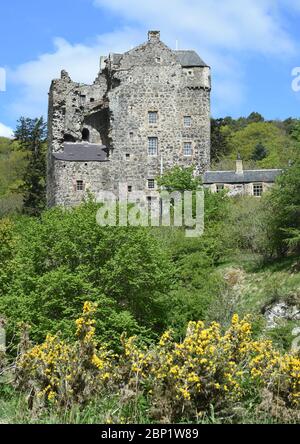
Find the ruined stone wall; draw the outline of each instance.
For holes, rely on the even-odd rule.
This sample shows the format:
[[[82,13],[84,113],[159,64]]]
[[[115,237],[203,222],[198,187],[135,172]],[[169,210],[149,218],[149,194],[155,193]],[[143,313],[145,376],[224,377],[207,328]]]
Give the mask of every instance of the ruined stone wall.
[[[148,42],[122,55],[111,55],[93,85],[82,85],[72,82],[67,73],[62,72],[62,78],[52,83],[49,100],[49,147],[48,170],[48,205],[73,205],[80,202],[85,193],[76,191],[76,180],[83,180],[86,188],[95,194],[102,189],[118,191],[119,182],[126,182],[134,191],[139,190],[150,194],[154,192],[148,189],[148,179],[155,179],[161,173],[161,163],[165,171],[176,164],[186,166],[195,165],[200,173],[210,167],[210,67],[182,67],[174,52],[161,42],[158,34],[152,33]],[[51,153],[62,151],[64,141],[81,142],[83,129],[88,130],[90,142],[106,145],[110,150],[109,162],[68,162],[54,161]],[[148,156],[148,137],[158,137],[158,156]],[[192,142],[193,154],[189,157],[183,155],[184,142]],[[159,114],[157,124],[149,124],[148,111],[155,111]],[[191,128],[184,127],[184,116],[191,116]]]
[[[48,141],[49,145],[47,167],[48,172],[47,189],[47,198],[49,206],[58,205],[72,205],[77,203],[81,200],[82,196],[75,191],[73,184],[73,177],[75,177],[78,170],[82,170],[81,175],[87,179],[90,178],[92,172],[96,166],[89,163],[80,164],[69,162],[62,164],[62,162],[53,160],[52,153],[63,151],[63,145],[65,141],[82,142],[82,133],[84,128],[89,131],[89,142],[94,143],[105,144],[107,131],[107,108],[104,102],[104,97],[107,91],[107,85],[105,76],[100,76],[93,85],[84,85],[72,81],[67,73],[63,71],[60,79],[54,80],[51,85],[49,96],[48,123]]]

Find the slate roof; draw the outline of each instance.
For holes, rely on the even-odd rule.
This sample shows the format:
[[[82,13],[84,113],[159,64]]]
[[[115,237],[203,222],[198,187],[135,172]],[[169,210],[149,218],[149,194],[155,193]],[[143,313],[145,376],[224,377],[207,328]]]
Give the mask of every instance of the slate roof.
[[[79,143],[74,143],[64,142],[64,151],[62,152],[53,153],[54,158],[58,160],[65,161],[74,161],[81,162],[97,161],[101,162],[108,161],[108,151],[105,145],[95,144],[85,142]]]
[[[208,66],[200,57],[194,50],[174,50],[174,53],[178,61],[182,66],[183,67],[206,67]],[[123,54],[115,53],[111,53],[110,56],[111,60],[114,65],[119,65],[121,60],[123,56]]]
[[[184,67],[206,67],[208,66],[200,57],[195,51],[191,50],[175,50],[174,52],[180,64]]]
[[[270,183],[274,183],[276,179],[283,171],[279,169],[274,169],[272,170],[244,170],[243,174],[238,174],[234,171],[209,171],[204,174],[203,183],[206,184],[212,184],[216,183],[223,184],[235,184],[252,183],[259,182]]]

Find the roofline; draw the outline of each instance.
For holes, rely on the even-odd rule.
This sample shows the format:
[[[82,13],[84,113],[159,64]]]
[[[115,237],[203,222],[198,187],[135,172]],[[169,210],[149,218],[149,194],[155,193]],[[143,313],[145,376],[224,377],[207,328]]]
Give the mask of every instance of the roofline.
[[[211,173],[232,173],[237,175],[241,175],[244,173],[236,173],[236,171],[234,170],[208,170],[210,171],[205,171],[204,174]],[[262,169],[250,170],[246,169],[248,170],[243,170],[243,172],[262,172],[260,171],[267,172],[279,171],[281,172],[285,170],[281,169]]]
[[[257,183],[275,183],[274,180],[256,180],[254,181],[243,180],[239,181],[204,181],[203,183],[204,185],[223,184],[230,184],[228,185],[235,184],[243,184],[248,183],[246,184]]]
[[[65,162],[82,163],[91,163],[89,162],[100,163],[108,162],[110,161],[109,157],[108,159],[100,160],[95,160],[97,159],[92,160],[88,159],[89,160],[83,160],[65,159],[61,159],[54,156],[53,156],[55,161],[60,162],[67,163]]]

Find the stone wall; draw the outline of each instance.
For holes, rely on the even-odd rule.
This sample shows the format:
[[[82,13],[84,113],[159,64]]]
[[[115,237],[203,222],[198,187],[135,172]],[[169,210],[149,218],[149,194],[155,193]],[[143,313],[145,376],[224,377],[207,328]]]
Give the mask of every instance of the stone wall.
[[[85,188],[96,194],[101,190],[117,191],[120,182],[126,182],[134,191],[139,190],[151,195],[152,191],[148,190],[147,183],[148,179],[155,179],[161,173],[161,164],[165,171],[175,165],[195,165],[199,174],[208,168],[210,163],[210,68],[206,66],[183,67],[173,51],[160,41],[159,34],[151,32],[148,42],[122,55],[112,54],[107,58],[104,69],[99,73],[93,85],[83,85],[73,82],[64,70],[60,79],[52,82],[49,98],[49,145],[48,168],[48,205],[73,205],[81,201],[86,192],[76,191],[76,180],[84,180]],[[80,142],[88,133],[90,142],[106,145],[110,150],[109,162],[64,162],[53,159],[52,152],[62,152],[64,141]],[[148,137],[158,137],[158,156],[148,156]],[[184,141],[192,143],[193,153],[189,158],[183,155]],[[149,124],[148,111],[156,111],[158,116],[157,124]],[[191,128],[184,127],[184,116],[191,116]]]
[[[239,184],[221,184],[224,185],[224,190],[228,190],[228,196],[232,197],[240,195],[244,195],[253,196],[253,187],[256,183],[243,183]],[[275,184],[269,183],[262,183],[263,189],[263,194]],[[217,184],[213,184],[211,185],[205,186],[210,189],[213,193],[217,192]]]

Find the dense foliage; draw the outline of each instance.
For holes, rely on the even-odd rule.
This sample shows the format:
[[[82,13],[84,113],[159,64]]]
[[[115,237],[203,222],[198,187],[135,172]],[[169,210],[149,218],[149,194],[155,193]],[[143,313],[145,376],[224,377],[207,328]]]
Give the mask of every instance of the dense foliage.
[[[0,227],[0,322],[6,324],[9,347],[7,357],[14,369],[17,355],[16,381],[21,392],[30,393],[29,402],[50,409],[59,405],[69,409],[92,402],[112,402],[117,415],[103,413],[104,420],[121,422],[141,420],[142,412],[149,421],[200,421],[213,412],[240,422],[234,406],[237,402],[244,412],[251,404],[259,417],[260,408],[274,419],[295,420],[298,414],[299,390],[299,357],[290,353],[284,355],[275,348],[290,350],[295,322],[284,322],[271,329],[266,327],[265,310],[272,301],[289,301],[299,305],[300,221],[300,166],[299,161],[300,123],[292,119],[282,122],[266,122],[257,112],[244,119],[220,119],[212,123],[213,154],[220,167],[231,165],[236,155],[236,145],[248,165],[285,168],[274,188],[260,199],[249,197],[228,198],[226,191],[215,194],[205,190],[205,231],[203,236],[191,239],[186,237],[185,228],[101,227],[96,222],[97,205],[92,199],[75,208],[43,210],[45,202],[44,123],[40,120],[21,119],[17,132],[18,142],[0,139],[0,199],[21,197],[24,201],[23,215],[18,214],[21,208],[13,205],[1,212]],[[158,179],[159,187],[170,192],[201,191],[200,179],[193,175],[193,169],[175,167]],[[240,321],[233,313],[253,314],[252,328],[248,320]],[[74,323],[83,304],[88,300],[82,317]],[[247,267],[253,271],[252,278],[245,276]],[[78,339],[75,344],[70,339],[75,333]],[[274,402],[279,406],[275,413],[272,409]],[[8,175],[9,164],[15,173]],[[273,346],[265,337],[274,338]],[[107,404],[103,410],[112,412]]]
[[[162,422],[199,421],[208,414],[212,405],[217,414],[222,413],[224,418],[238,418],[239,414],[234,408],[240,401],[246,402],[256,396],[256,409],[272,411],[272,405],[258,405],[264,386],[271,397],[293,419],[297,420],[297,411],[300,401],[300,359],[295,354],[289,353],[282,355],[273,348],[271,341],[253,339],[251,323],[247,319],[241,320],[235,314],[227,331],[222,331],[220,325],[214,322],[207,328],[203,322],[190,322],[183,340],[179,343],[175,341],[171,331],[164,332],[157,345],[148,347],[138,346],[136,337],[127,338],[123,336],[120,354],[112,354],[106,344],[95,341],[95,304],[85,302],[82,317],[76,320],[76,329],[77,342],[63,341],[57,336],[48,335],[45,342],[33,347],[26,341],[21,342],[21,349],[16,364],[16,385],[30,394],[30,407],[35,409],[52,405],[58,408],[71,409],[74,404],[84,405],[97,395],[103,397],[116,396],[119,400],[120,406],[114,413],[106,412],[108,422],[131,422],[136,419],[129,414],[122,418],[118,412],[127,404],[137,403],[139,399],[144,398],[144,410],[149,419]]]
[[[218,169],[223,169],[232,168],[233,162],[239,152],[247,166],[261,168],[277,168],[286,167],[291,159],[295,157],[297,150],[297,141],[299,129],[299,120],[295,119],[288,119],[284,121],[265,121],[263,117],[257,113],[252,113],[246,118],[232,119],[230,116],[222,119],[212,119],[212,151],[212,159],[217,165]]]
[[[298,158],[284,173],[278,180],[276,185],[273,189],[268,200],[268,211],[267,213],[270,217],[269,221],[271,222],[269,227],[271,243],[272,247],[276,250],[278,254],[286,254],[291,250],[300,256],[300,158]]]
[[[27,166],[24,172],[22,187],[21,187],[23,194],[23,208],[25,213],[31,215],[38,215],[45,208],[46,202],[46,150],[47,126],[42,117],[36,119],[32,119],[21,117],[16,126],[15,137],[19,143],[21,150],[25,153],[28,160]]]
[[[26,155],[20,148],[19,144],[15,141],[4,138],[0,138],[0,217],[10,213],[21,211],[22,207],[22,194],[19,187],[23,184],[22,178],[27,164]]]

